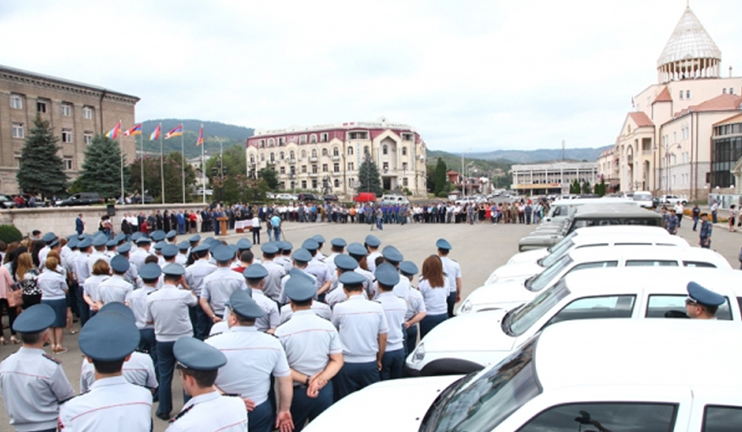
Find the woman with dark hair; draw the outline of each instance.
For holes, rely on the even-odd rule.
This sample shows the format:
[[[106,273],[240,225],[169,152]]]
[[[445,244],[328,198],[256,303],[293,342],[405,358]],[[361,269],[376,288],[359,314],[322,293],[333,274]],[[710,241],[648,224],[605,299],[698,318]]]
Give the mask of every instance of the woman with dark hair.
[[[166,233],[170,231],[171,229],[171,221],[170,214],[169,210],[165,210],[163,214],[163,228],[162,228]]]
[[[32,242],[30,254],[31,254],[32,261],[36,268],[40,268],[41,264],[39,260],[39,251],[45,247],[46,243],[40,240]]]
[[[418,288],[423,296],[427,314],[420,322],[421,339],[437,325],[448,318],[447,307],[447,303],[448,291],[444,273],[442,263],[439,257],[435,255],[431,255],[423,261],[421,279]]]

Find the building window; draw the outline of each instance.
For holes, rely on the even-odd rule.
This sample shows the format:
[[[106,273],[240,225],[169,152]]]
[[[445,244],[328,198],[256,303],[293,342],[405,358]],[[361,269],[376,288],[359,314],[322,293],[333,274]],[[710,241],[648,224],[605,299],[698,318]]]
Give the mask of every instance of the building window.
[[[312,180],[312,189],[316,190],[317,188],[317,184],[318,186],[317,180]]]
[[[260,156],[260,160],[261,162],[265,161],[265,154],[261,153]]]
[[[317,141],[317,136],[315,134],[311,134],[310,137],[310,138],[309,142],[312,143],[316,143]]]
[[[312,149],[311,153],[311,157],[316,159],[317,157],[317,151],[316,149]]]
[[[734,89],[732,88],[729,89],[729,94],[734,94]]]
[[[82,115],[84,119],[92,119],[93,117],[93,108],[88,106],[84,106],[82,110]]]
[[[295,153],[294,151],[290,151],[289,156],[290,161],[295,161]]]
[[[333,156],[339,156],[339,151],[338,147],[334,147],[333,150]]]
[[[302,189],[306,189],[307,187],[307,182],[306,180],[302,180],[301,183],[301,187]]]
[[[348,147],[348,155],[353,155],[354,153],[353,147],[351,146],[352,147]]]
[[[402,139],[406,141],[412,141],[413,137],[413,134],[408,133],[404,133],[403,135],[402,133]]]
[[[327,164],[323,164],[322,167],[322,172],[327,172],[328,170],[328,166]]]
[[[285,139],[283,137],[279,137],[278,141],[278,145],[281,146],[283,146],[285,143]]]
[[[691,92],[692,91],[688,90],[686,92],[686,99],[690,99],[691,97]]]
[[[348,186],[352,188],[354,184],[354,179],[352,178],[348,178]]]
[[[323,148],[322,151],[322,156],[324,157],[328,157],[329,155],[328,149],[327,148]]]
[[[312,172],[313,174],[317,174],[318,172],[318,165],[314,164],[312,166]]]
[[[260,140],[259,143],[259,148],[264,148],[265,146],[265,140]]]
[[[302,159],[306,158],[306,152],[307,151],[303,150],[301,152],[301,157]]]
[[[350,132],[349,136],[351,140],[354,139],[368,139],[368,132],[362,131],[364,132]]]
[[[290,166],[290,175],[292,175],[292,176],[296,174],[295,166],[291,165],[293,166]]]
[[[42,100],[37,100],[37,112],[40,113],[47,113],[47,102]]]
[[[354,169],[354,165],[353,162],[349,162],[348,165],[348,170],[351,171]]]
[[[301,168],[301,172],[303,173],[307,173],[307,167],[306,165],[302,165]],[[305,187],[304,185],[303,187]]]
[[[403,186],[406,187],[408,186],[408,178],[404,177],[403,180]]]
[[[275,140],[273,138],[269,138],[271,139],[268,139],[268,145],[269,147],[273,147],[275,144]]]
[[[270,163],[274,163],[275,161],[275,155],[274,153],[270,153],[269,158]]]
[[[85,131],[83,135],[83,141],[85,145],[90,145],[92,142],[93,136],[93,132],[89,131]]]
[[[299,143],[301,144],[305,144],[307,140],[307,139],[306,135],[301,135],[299,138]]]
[[[286,167],[282,166],[280,168],[280,174],[283,175],[285,174],[285,168]]]
[[[255,163],[255,158],[253,154],[251,154],[249,158],[250,163],[253,164]]]
[[[334,163],[333,172],[337,173],[340,172],[339,163]]]
[[[723,94],[726,94],[727,93],[727,89],[725,88],[723,88]],[[682,91],[681,94],[682,96]]]
[[[15,165],[16,167],[20,167],[21,163],[21,155],[17,153],[15,153],[14,156]]]
[[[382,151],[383,155],[387,155],[388,153],[388,147],[389,146],[385,145],[382,147]]]
[[[408,147],[404,146],[402,148],[402,155],[405,156],[407,155],[407,148]]]
[[[23,100],[22,96],[18,95],[11,95],[10,98],[10,108],[15,109],[23,109]]]
[[[328,133],[322,133],[321,136],[321,142],[327,142],[329,137]]]
[[[62,142],[65,143],[72,143],[72,130],[70,129],[62,129]]]
[[[64,164],[64,169],[69,171],[73,169],[73,157],[71,156],[65,156],[63,160]]]
[[[282,150],[279,154],[279,158],[282,162],[283,161],[285,157],[284,158],[284,153]]]
[[[388,162],[384,162],[383,165],[383,171],[386,172],[389,170],[389,164]]]
[[[367,155],[369,154],[369,148],[368,146],[364,146],[364,154]]]
[[[680,90],[679,94],[679,98],[682,100],[684,96],[684,91],[682,90]]]
[[[64,103],[60,105],[60,111],[62,116],[67,116],[67,117],[71,116],[71,111],[72,113],[71,106],[72,105],[65,103]]]
[[[408,166],[408,165],[405,161],[402,165],[402,169],[405,170],[407,170]]]
[[[24,127],[23,123],[12,123],[12,137],[14,138],[23,139],[24,137]]]
[[[334,187],[339,189],[340,185],[339,179],[335,179],[334,182]]]

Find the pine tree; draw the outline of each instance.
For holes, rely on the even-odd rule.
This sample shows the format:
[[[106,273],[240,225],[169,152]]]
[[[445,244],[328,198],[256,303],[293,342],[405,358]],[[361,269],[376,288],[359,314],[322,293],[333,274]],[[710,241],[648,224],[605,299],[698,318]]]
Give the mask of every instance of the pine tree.
[[[85,162],[83,163],[80,183],[84,191],[93,192],[97,192],[102,199],[115,198],[121,196],[121,166],[122,162],[120,145],[115,141],[102,135],[96,135],[85,150]],[[123,161],[124,169],[124,184],[128,185],[129,171],[124,155]]]
[[[277,190],[279,183],[277,177],[277,173],[272,165],[268,164],[266,168],[259,170],[259,177],[265,181],[267,185],[270,190]]]
[[[19,187],[23,192],[35,195],[40,194],[44,197],[49,197],[64,191],[67,183],[67,178],[64,172],[64,164],[62,158],[57,154],[61,147],[56,144],[58,140],[48,122],[43,120],[37,115],[34,121],[34,126],[24,144],[21,155],[20,167],[16,177]]]
[[[582,193],[585,194],[590,194],[592,191],[592,189],[589,181],[585,180],[582,185]]]
[[[358,192],[372,192],[379,196],[383,193],[379,171],[377,166],[368,153],[365,156],[364,160],[359,168],[359,175],[358,181],[359,183]]]
[[[447,182],[447,177],[446,173],[448,168],[441,158],[438,158],[433,179],[434,179],[434,195],[437,196],[440,192],[445,190]]]

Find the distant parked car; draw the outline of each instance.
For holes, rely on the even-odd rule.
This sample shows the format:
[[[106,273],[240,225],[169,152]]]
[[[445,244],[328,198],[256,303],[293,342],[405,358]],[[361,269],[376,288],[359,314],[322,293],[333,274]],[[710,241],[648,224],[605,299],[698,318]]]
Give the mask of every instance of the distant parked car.
[[[102,201],[97,193],[79,193],[71,196],[65,199],[57,201],[56,204],[58,206],[72,206],[89,205],[101,203]]]
[[[287,193],[281,193],[276,195],[275,194],[275,199],[280,200],[289,201],[293,201],[297,200],[297,196]]]
[[[303,201],[318,201],[320,198],[316,195],[312,193],[302,193],[298,194],[298,200]]]
[[[131,202],[137,204],[141,203],[142,201],[142,197],[138,195],[133,197],[132,196]],[[144,198],[144,204],[149,204],[153,202],[154,200],[152,196],[150,195],[145,195]]]
[[[6,209],[17,207],[15,202],[10,196],[6,195],[0,195],[0,207]]]
[[[269,199],[275,199],[275,194],[272,192],[266,192],[266,198]]]
[[[663,204],[669,204],[674,205],[680,202],[683,206],[687,205],[687,199],[680,197],[676,195],[662,195],[661,199],[660,197],[660,202]]]
[[[324,195],[324,201],[338,201],[338,199],[337,195],[331,194],[327,194],[329,195]]]
[[[360,192],[360,193],[352,199],[355,201],[361,203],[370,202],[374,202],[376,201],[376,197],[375,193],[371,192]]]

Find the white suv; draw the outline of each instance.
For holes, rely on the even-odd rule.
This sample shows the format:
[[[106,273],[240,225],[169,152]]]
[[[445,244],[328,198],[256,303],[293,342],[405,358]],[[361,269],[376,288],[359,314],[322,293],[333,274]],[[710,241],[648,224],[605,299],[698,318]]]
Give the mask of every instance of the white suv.
[[[742,377],[742,351],[734,341],[742,340],[742,328],[739,324],[719,321],[664,320],[603,320],[588,322],[568,322],[549,327],[501,362],[480,372],[466,375],[389,380],[374,384],[344,398],[325,411],[305,428],[305,432],[377,431],[414,432],[474,431],[479,432],[532,432],[617,431],[650,432],[730,431],[742,424],[742,393],[738,390]],[[382,404],[384,410],[371,409]]]
[[[727,302],[720,307],[716,315],[719,320],[742,321],[740,306],[742,299],[742,271],[725,270],[658,267],[654,268],[623,268],[586,270],[571,274],[552,287],[542,292],[530,302],[509,311],[504,309],[487,311],[455,317],[443,322],[430,331],[406,360],[405,370],[408,375],[435,375],[470,372],[491,364],[496,364],[540,330],[557,322],[573,320],[623,318],[639,319],[684,317],[688,282],[693,281],[724,296]]]

